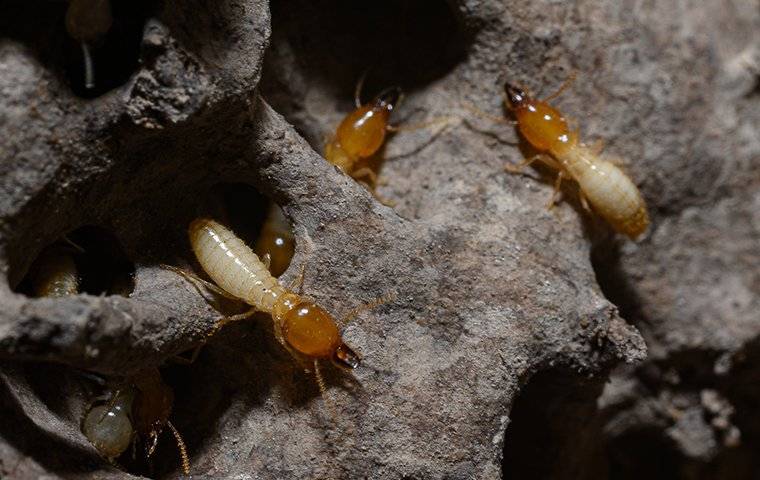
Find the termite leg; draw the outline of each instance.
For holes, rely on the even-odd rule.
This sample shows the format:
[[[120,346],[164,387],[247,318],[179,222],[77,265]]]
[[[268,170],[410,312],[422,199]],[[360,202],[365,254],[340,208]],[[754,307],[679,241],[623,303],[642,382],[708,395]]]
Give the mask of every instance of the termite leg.
[[[157,432],[153,431],[149,434],[149,435],[152,440],[151,444],[148,446],[146,446],[146,458],[150,458],[154,452],[157,446],[158,436]]]
[[[577,76],[577,72],[573,71],[563,83],[557,91],[542,100],[543,102],[547,102],[556,98],[559,96],[568,88],[573,84]]]
[[[415,124],[410,124],[401,126],[389,125],[385,128],[389,131],[395,133],[400,132],[406,132],[418,130],[427,128],[436,125],[441,125],[439,124],[448,125],[452,121],[453,117],[440,117],[433,120],[428,121]]]
[[[187,452],[186,446],[180,434],[170,421],[167,420],[166,424],[168,426],[175,438],[181,457],[183,474],[187,476],[190,471],[190,465],[189,458]]]
[[[65,235],[61,237],[62,240],[68,244],[78,252],[81,253],[86,253],[83,247],[80,246],[69,238],[67,237],[69,236]]]
[[[288,288],[292,292],[298,290],[299,295],[301,293],[304,281],[305,273],[305,264],[302,264],[300,270],[299,274],[292,280]]]
[[[363,167],[355,170],[351,173],[351,177],[355,179],[366,177],[374,184],[377,184],[378,180],[378,176],[373,170],[368,167]]]
[[[493,115],[483,111],[479,109],[473,105],[466,102],[460,102],[460,105],[464,108],[477,116],[490,120],[495,123],[503,124],[516,125],[517,123],[516,121],[507,119],[502,117]]]
[[[81,42],[81,45],[85,70],[85,85],[87,89],[93,89],[95,85],[94,72],[93,64],[92,59],[90,48],[87,42]]]
[[[561,191],[561,185],[564,178],[564,173],[560,170],[557,175],[554,186],[554,190],[550,199],[547,205],[547,210],[552,210],[554,207]]]
[[[515,165],[510,163],[505,164],[504,168],[507,172],[515,174],[520,174],[529,166],[536,161],[542,158],[543,154],[538,154],[526,159]]]
[[[356,179],[365,185],[370,192],[379,202],[388,207],[392,208],[396,206],[396,202],[385,198],[376,192],[376,185],[380,184],[380,181],[376,173],[368,167],[363,167],[351,173],[352,178]],[[357,179],[363,177],[368,177],[371,183],[362,182]]]
[[[203,292],[201,286],[222,297],[238,302],[242,301],[241,300],[225,291],[216,285],[201,278],[194,274],[174,266],[163,264],[161,264],[160,267],[174,272],[182,276],[192,284],[203,297]]]
[[[347,325],[361,313],[364,311],[373,309],[379,306],[392,301],[397,297],[396,292],[392,292],[358,306],[347,312],[339,322],[339,327],[343,328]]]
[[[271,263],[271,255],[268,253],[267,253],[263,255],[262,260],[267,270],[271,272],[271,267],[270,269]]]
[[[587,213],[591,214],[593,213],[589,204],[588,200],[583,192],[580,192],[579,196],[580,198],[580,202],[582,206]]]
[[[218,320],[212,329],[207,336],[211,337],[217,333],[222,327],[229,323],[250,318],[260,310],[253,307],[247,311],[242,313],[229,316],[225,316]]]
[[[597,156],[601,154],[604,148],[604,140],[602,139],[596,139],[589,147],[590,150],[593,155]]]
[[[118,389],[113,393],[108,401],[106,408],[98,422],[98,423],[102,422],[108,413],[114,407],[119,396],[122,390]]]

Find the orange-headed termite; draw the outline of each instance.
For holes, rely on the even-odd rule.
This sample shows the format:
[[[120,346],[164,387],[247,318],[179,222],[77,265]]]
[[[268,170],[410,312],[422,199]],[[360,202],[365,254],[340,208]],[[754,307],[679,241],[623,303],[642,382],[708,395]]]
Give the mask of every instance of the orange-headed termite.
[[[274,277],[278,277],[287,269],[294,254],[295,244],[292,230],[290,225],[279,206],[272,203],[269,210],[254,248],[255,253],[261,258],[269,258],[270,263],[269,270]]]
[[[91,48],[102,39],[111,27],[112,23],[112,18],[110,0],[70,0],[65,19],[66,30],[72,38],[80,43],[82,50],[85,68],[85,87],[91,89],[95,87],[94,71]]]
[[[250,312],[223,318],[217,325],[217,329],[228,322],[250,317],[258,310],[270,314],[274,322],[274,332],[279,342],[304,366],[313,364],[320,388],[324,392],[324,385],[319,368],[318,360],[329,360],[338,366],[353,369],[359,365],[361,359],[343,340],[338,327],[332,315],[318,304],[292,291],[303,281],[303,273],[290,288],[283,287],[269,272],[267,267],[249,247],[229,229],[212,219],[200,218],[191,222],[188,232],[191,246],[199,263],[216,285],[212,284],[174,267],[166,267],[181,274],[195,283],[200,282],[217,294],[243,302],[253,307]],[[367,308],[371,308],[385,302],[387,297],[356,309],[349,314],[349,319]]]
[[[364,178],[369,179],[371,189],[377,184],[377,174],[369,167],[356,168],[359,161],[371,157],[381,148],[385,140],[387,132],[396,128],[389,125],[390,115],[401,99],[403,93],[399,87],[392,87],[383,91],[368,103],[362,104],[360,98],[362,79],[357,86],[355,98],[356,108],[342,120],[333,136],[326,144],[324,150],[324,157],[331,163],[335,165],[355,179]]]
[[[558,171],[550,206],[554,204],[563,179],[573,179],[579,184],[582,204],[588,209],[588,204],[617,231],[635,239],[645,232],[649,224],[649,220],[646,205],[637,187],[622,170],[610,161],[599,157],[600,147],[590,147],[580,142],[578,132],[570,129],[566,120],[558,110],[549,105],[547,101],[557,97],[567,87],[574,77],[570,77],[557,92],[544,100],[535,99],[523,89],[509,83],[505,84],[506,106],[513,113],[519,133],[539,153],[515,166],[506,166],[507,171],[518,173],[535,160],[539,160]]]
[[[355,109],[343,118],[334,134],[325,145],[323,154],[327,160],[355,179],[367,178],[368,186],[378,200],[388,205],[393,204],[379,197],[375,191],[378,181],[376,172],[368,166],[360,166],[362,160],[368,159],[377,153],[385,141],[388,132],[410,131],[428,127],[438,124],[446,124],[452,119],[445,117],[414,125],[394,126],[390,124],[391,113],[397,108],[403,96],[401,88],[396,86],[385,89],[370,101],[363,104],[360,97],[364,78],[363,75],[355,89]]]

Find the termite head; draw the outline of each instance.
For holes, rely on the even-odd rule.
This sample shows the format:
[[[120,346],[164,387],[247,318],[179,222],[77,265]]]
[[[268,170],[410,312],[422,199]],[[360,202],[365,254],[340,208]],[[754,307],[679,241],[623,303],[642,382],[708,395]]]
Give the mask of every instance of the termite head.
[[[282,334],[289,347],[304,356],[315,359],[329,359],[337,365],[348,368],[356,368],[359,363],[359,356],[344,343],[333,317],[323,308],[311,301],[301,299],[282,315],[281,320]]]
[[[390,112],[399,104],[403,96],[403,93],[400,87],[394,86],[384,90],[377,95],[373,101],[373,107],[383,109]]]
[[[344,343],[342,342],[335,350],[331,359],[334,364],[344,368],[354,369],[357,368],[360,362],[360,357],[349,347]]]
[[[506,82],[504,86],[504,90],[506,95],[506,100],[507,106],[510,110],[514,110],[521,107],[525,106],[525,105],[529,98],[528,94],[521,88],[514,85],[508,82]]]

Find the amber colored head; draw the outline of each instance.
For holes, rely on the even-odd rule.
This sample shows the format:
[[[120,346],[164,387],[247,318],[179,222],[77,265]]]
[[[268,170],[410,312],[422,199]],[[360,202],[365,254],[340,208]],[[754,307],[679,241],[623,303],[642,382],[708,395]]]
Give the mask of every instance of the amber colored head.
[[[332,316],[321,307],[310,301],[301,301],[284,314],[282,328],[283,336],[290,347],[305,356],[317,359],[331,359],[338,365],[354,369],[359,363],[359,358],[343,341],[337,326]]]
[[[521,88],[506,82],[505,89],[507,106],[514,114],[520,132],[527,141],[535,148],[540,151],[545,151],[557,154],[577,143],[577,135],[569,129],[567,122],[560,112],[545,102],[533,98]]]

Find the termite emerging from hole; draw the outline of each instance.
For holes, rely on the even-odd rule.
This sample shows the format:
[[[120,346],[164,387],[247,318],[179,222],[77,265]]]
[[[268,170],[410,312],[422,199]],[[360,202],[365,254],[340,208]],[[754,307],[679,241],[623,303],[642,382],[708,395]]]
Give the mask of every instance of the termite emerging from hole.
[[[82,431],[100,454],[112,463],[139,437],[144,439],[146,446],[146,457],[150,457],[154,452],[158,438],[165,426],[169,428],[174,436],[180,452],[184,474],[189,475],[189,461],[184,442],[179,433],[169,420],[173,405],[174,396],[170,387],[163,382],[159,371],[155,368],[148,368],[131,377],[124,388],[116,391],[105,404],[92,405],[82,420]],[[84,252],[81,248],[71,242],[70,245],[56,244],[44,250],[33,266],[29,276],[35,296],[42,297],[46,296],[59,298],[78,294],[80,282],[79,273],[71,253],[73,249]]]
[[[269,258],[270,264],[269,270],[274,277],[278,277],[284,273],[290,263],[294,253],[295,245],[294,237],[289,223],[279,206],[272,202],[253,251],[261,258]]]
[[[95,405],[88,411],[82,422],[82,432],[105,458],[113,462],[124,453],[130,444],[135,445],[138,439],[142,439],[145,446],[145,457],[150,458],[154,452],[160,435],[166,426],[175,438],[180,454],[183,474],[189,475],[190,464],[184,441],[178,431],[169,419],[173,408],[174,395],[172,389],[165,384],[158,369],[148,368],[131,377],[124,387],[115,391],[106,403]]]
[[[394,86],[384,90],[366,104],[361,102],[361,92],[366,72],[357,83],[354,100],[356,108],[342,120],[334,134],[325,145],[323,154],[326,159],[356,180],[367,179],[366,183],[373,194],[381,202],[391,206],[393,203],[380,198],[375,191],[378,181],[377,173],[368,166],[359,166],[361,161],[368,159],[377,153],[383,145],[389,132],[412,131],[440,124],[448,123],[451,119],[445,117],[415,125],[394,126],[390,124],[391,114],[399,105],[404,95],[400,87]]]
[[[110,0],[70,0],[65,19],[66,30],[72,38],[80,43],[85,67],[85,85],[87,89],[93,89],[95,85],[94,65],[92,59],[92,48],[104,37],[111,27],[112,19]]]
[[[202,285],[219,295],[243,302],[253,307],[249,312],[224,318],[218,322],[212,334],[228,322],[248,318],[258,311],[270,314],[273,320],[275,337],[303,367],[313,366],[320,390],[324,394],[326,390],[319,366],[319,361],[328,360],[339,367],[354,369],[360,364],[360,356],[343,341],[338,325],[332,315],[313,301],[294,292],[303,283],[303,271],[288,288],[282,286],[269,272],[266,264],[238,237],[226,227],[214,220],[200,217],[191,223],[188,230],[190,244],[200,265],[215,284],[211,283],[175,267],[165,266],[184,276],[196,285]],[[343,320],[343,325],[364,310],[380,305],[391,298],[386,297],[362,306],[350,312]]]
[[[509,83],[504,84],[506,108],[515,116],[515,123],[522,137],[540,153],[516,165],[505,166],[506,170],[513,173],[521,173],[525,167],[537,160],[558,171],[552,197],[548,206],[553,206],[560,191],[562,181],[568,179],[575,180],[579,186],[581,203],[589,211],[589,205],[617,231],[635,240],[647,230],[649,221],[646,205],[637,187],[621,169],[610,161],[600,157],[601,145],[588,146],[579,141],[579,132],[570,129],[564,115],[546,102],[559,96],[574,80],[573,74],[557,92],[543,100],[535,99],[524,89]]]

